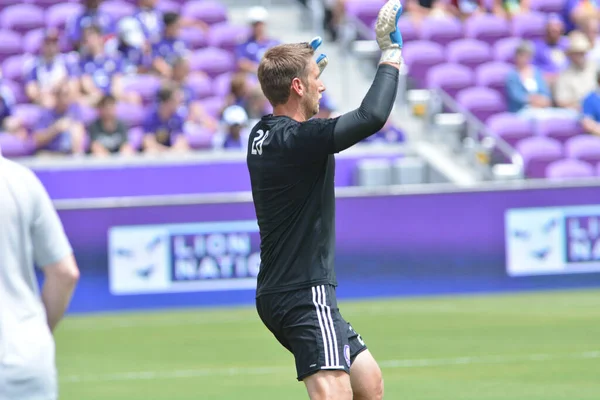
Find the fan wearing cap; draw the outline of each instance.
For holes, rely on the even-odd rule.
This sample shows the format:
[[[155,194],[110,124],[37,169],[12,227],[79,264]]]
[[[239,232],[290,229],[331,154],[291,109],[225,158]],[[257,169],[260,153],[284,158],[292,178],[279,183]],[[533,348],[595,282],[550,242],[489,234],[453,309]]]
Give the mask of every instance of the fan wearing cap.
[[[558,107],[571,109],[579,111],[584,97],[596,88],[596,67],[593,61],[587,58],[587,53],[590,49],[590,43],[584,34],[579,31],[574,31],[569,34],[569,44],[566,50],[569,61],[569,66],[565,70],[561,72],[556,83],[555,94],[556,103]]]
[[[155,71],[165,78],[170,78],[172,75],[172,68],[175,61],[180,58],[186,56],[188,50],[184,41],[179,38],[181,28],[180,17],[177,13],[169,12],[163,15],[164,31],[161,39],[152,46],[152,66]]]
[[[278,40],[268,38],[267,29],[268,11],[263,7],[252,7],[248,13],[248,21],[251,26],[252,30],[251,36],[248,41],[237,46],[235,53],[238,64],[239,70],[243,72],[250,72],[256,74],[258,70],[258,65],[264,54],[268,49],[279,44]]]
[[[138,73],[144,73],[149,71],[151,63],[151,57],[150,48],[147,44],[142,29],[141,25],[138,20],[132,17],[128,17],[120,20],[117,29],[117,36],[114,41],[112,52],[116,53],[116,57],[120,58],[123,63],[123,71],[125,75],[134,75]]]
[[[447,5],[446,9],[453,15],[463,20],[479,14],[485,13],[485,4],[483,0],[442,0],[446,1]]]
[[[181,107],[181,96],[179,96],[177,91],[170,87],[164,87],[159,90],[158,95],[157,103],[149,112],[143,124],[144,133],[143,146],[145,152],[152,153],[159,153],[172,150],[179,151],[188,151],[190,147],[184,132],[184,126],[187,116],[184,108]]]
[[[114,31],[114,22],[111,16],[100,9],[100,6],[103,0],[84,0],[84,10],[79,14],[74,16],[67,21],[66,28],[66,35],[75,48],[78,49],[83,38],[83,31],[88,27],[93,25],[99,27],[102,36],[111,35]]]
[[[51,29],[47,29],[44,34],[44,39],[41,48],[41,54],[27,63],[24,68],[25,69],[26,93],[30,101],[48,108],[53,107],[55,99],[53,93],[59,86],[68,85],[75,94],[78,89],[78,84],[77,80],[78,72],[78,67],[75,60],[69,56],[60,54],[58,45],[59,35],[58,31]]]
[[[213,147],[217,149],[246,149],[247,145],[249,132],[248,129],[248,116],[244,108],[234,105],[225,109],[223,113],[223,120],[224,126],[222,131],[215,135],[213,142]]]

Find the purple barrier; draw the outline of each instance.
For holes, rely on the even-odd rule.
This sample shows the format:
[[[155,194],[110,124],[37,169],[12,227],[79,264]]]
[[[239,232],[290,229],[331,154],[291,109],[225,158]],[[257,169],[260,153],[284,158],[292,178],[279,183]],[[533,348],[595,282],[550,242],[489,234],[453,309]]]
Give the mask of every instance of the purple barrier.
[[[594,287],[600,286],[600,206],[595,206],[600,188],[595,187],[566,188],[351,197],[348,190],[341,190],[337,203],[337,266],[340,297],[398,296]],[[224,204],[200,204],[60,210],[60,215],[73,245],[83,275],[71,308],[77,312],[252,303],[259,262],[259,243],[252,204],[246,200]]]
[[[136,164],[117,166],[109,164],[94,165],[83,167],[46,167],[32,166],[33,170],[45,186],[53,199],[72,199],[135,196],[168,195],[250,191],[250,181],[245,159],[240,157],[232,161],[210,161],[167,163],[158,165]],[[356,165],[361,158],[385,158],[394,159],[400,157],[402,153],[396,152],[380,156],[361,153],[352,153],[336,157],[336,185],[340,187],[353,185]]]

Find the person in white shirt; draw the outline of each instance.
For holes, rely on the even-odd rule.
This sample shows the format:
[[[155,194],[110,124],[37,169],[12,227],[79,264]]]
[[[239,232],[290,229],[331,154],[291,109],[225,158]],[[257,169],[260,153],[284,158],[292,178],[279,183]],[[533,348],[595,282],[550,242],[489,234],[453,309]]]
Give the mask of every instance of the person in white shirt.
[[[70,245],[58,216],[45,189],[34,173],[21,165],[0,156],[0,400],[56,400],[58,395],[58,389],[53,332],[68,307],[79,276],[79,271]],[[45,276],[40,296],[34,266],[40,267]]]

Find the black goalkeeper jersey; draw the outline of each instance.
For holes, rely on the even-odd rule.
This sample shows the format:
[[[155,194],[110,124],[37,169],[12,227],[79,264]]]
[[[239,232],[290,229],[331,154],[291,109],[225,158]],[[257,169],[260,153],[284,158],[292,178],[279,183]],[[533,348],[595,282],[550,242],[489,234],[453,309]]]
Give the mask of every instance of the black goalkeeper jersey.
[[[253,199],[261,237],[261,264],[258,276],[257,297],[263,294],[281,292],[325,284],[337,285],[334,267],[335,240],[334,153],[334,129],[338,119],[314,119],[301,123],[287,117],[269,115],[262,118],[252,130],[249,138],[247,160],[251,180]]]

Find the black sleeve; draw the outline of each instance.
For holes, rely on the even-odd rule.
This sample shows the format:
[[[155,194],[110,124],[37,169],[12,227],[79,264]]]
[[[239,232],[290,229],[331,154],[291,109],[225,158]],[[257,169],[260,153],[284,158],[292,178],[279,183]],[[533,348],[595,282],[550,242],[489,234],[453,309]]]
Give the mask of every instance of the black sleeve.
[[[88,131],[90,138],[90,142],[95,142],[102,133],[97,119],[92,124],[88,126]]]
[[[375,78],[360,107],[357,109],[341,116],[334,129],[334,152],[340,152],[348,148],[381,130],[387,121],[393,107],[396,97],[399,77],[399,73],[398,69],[390,65],[382,64],[378,68]]]

